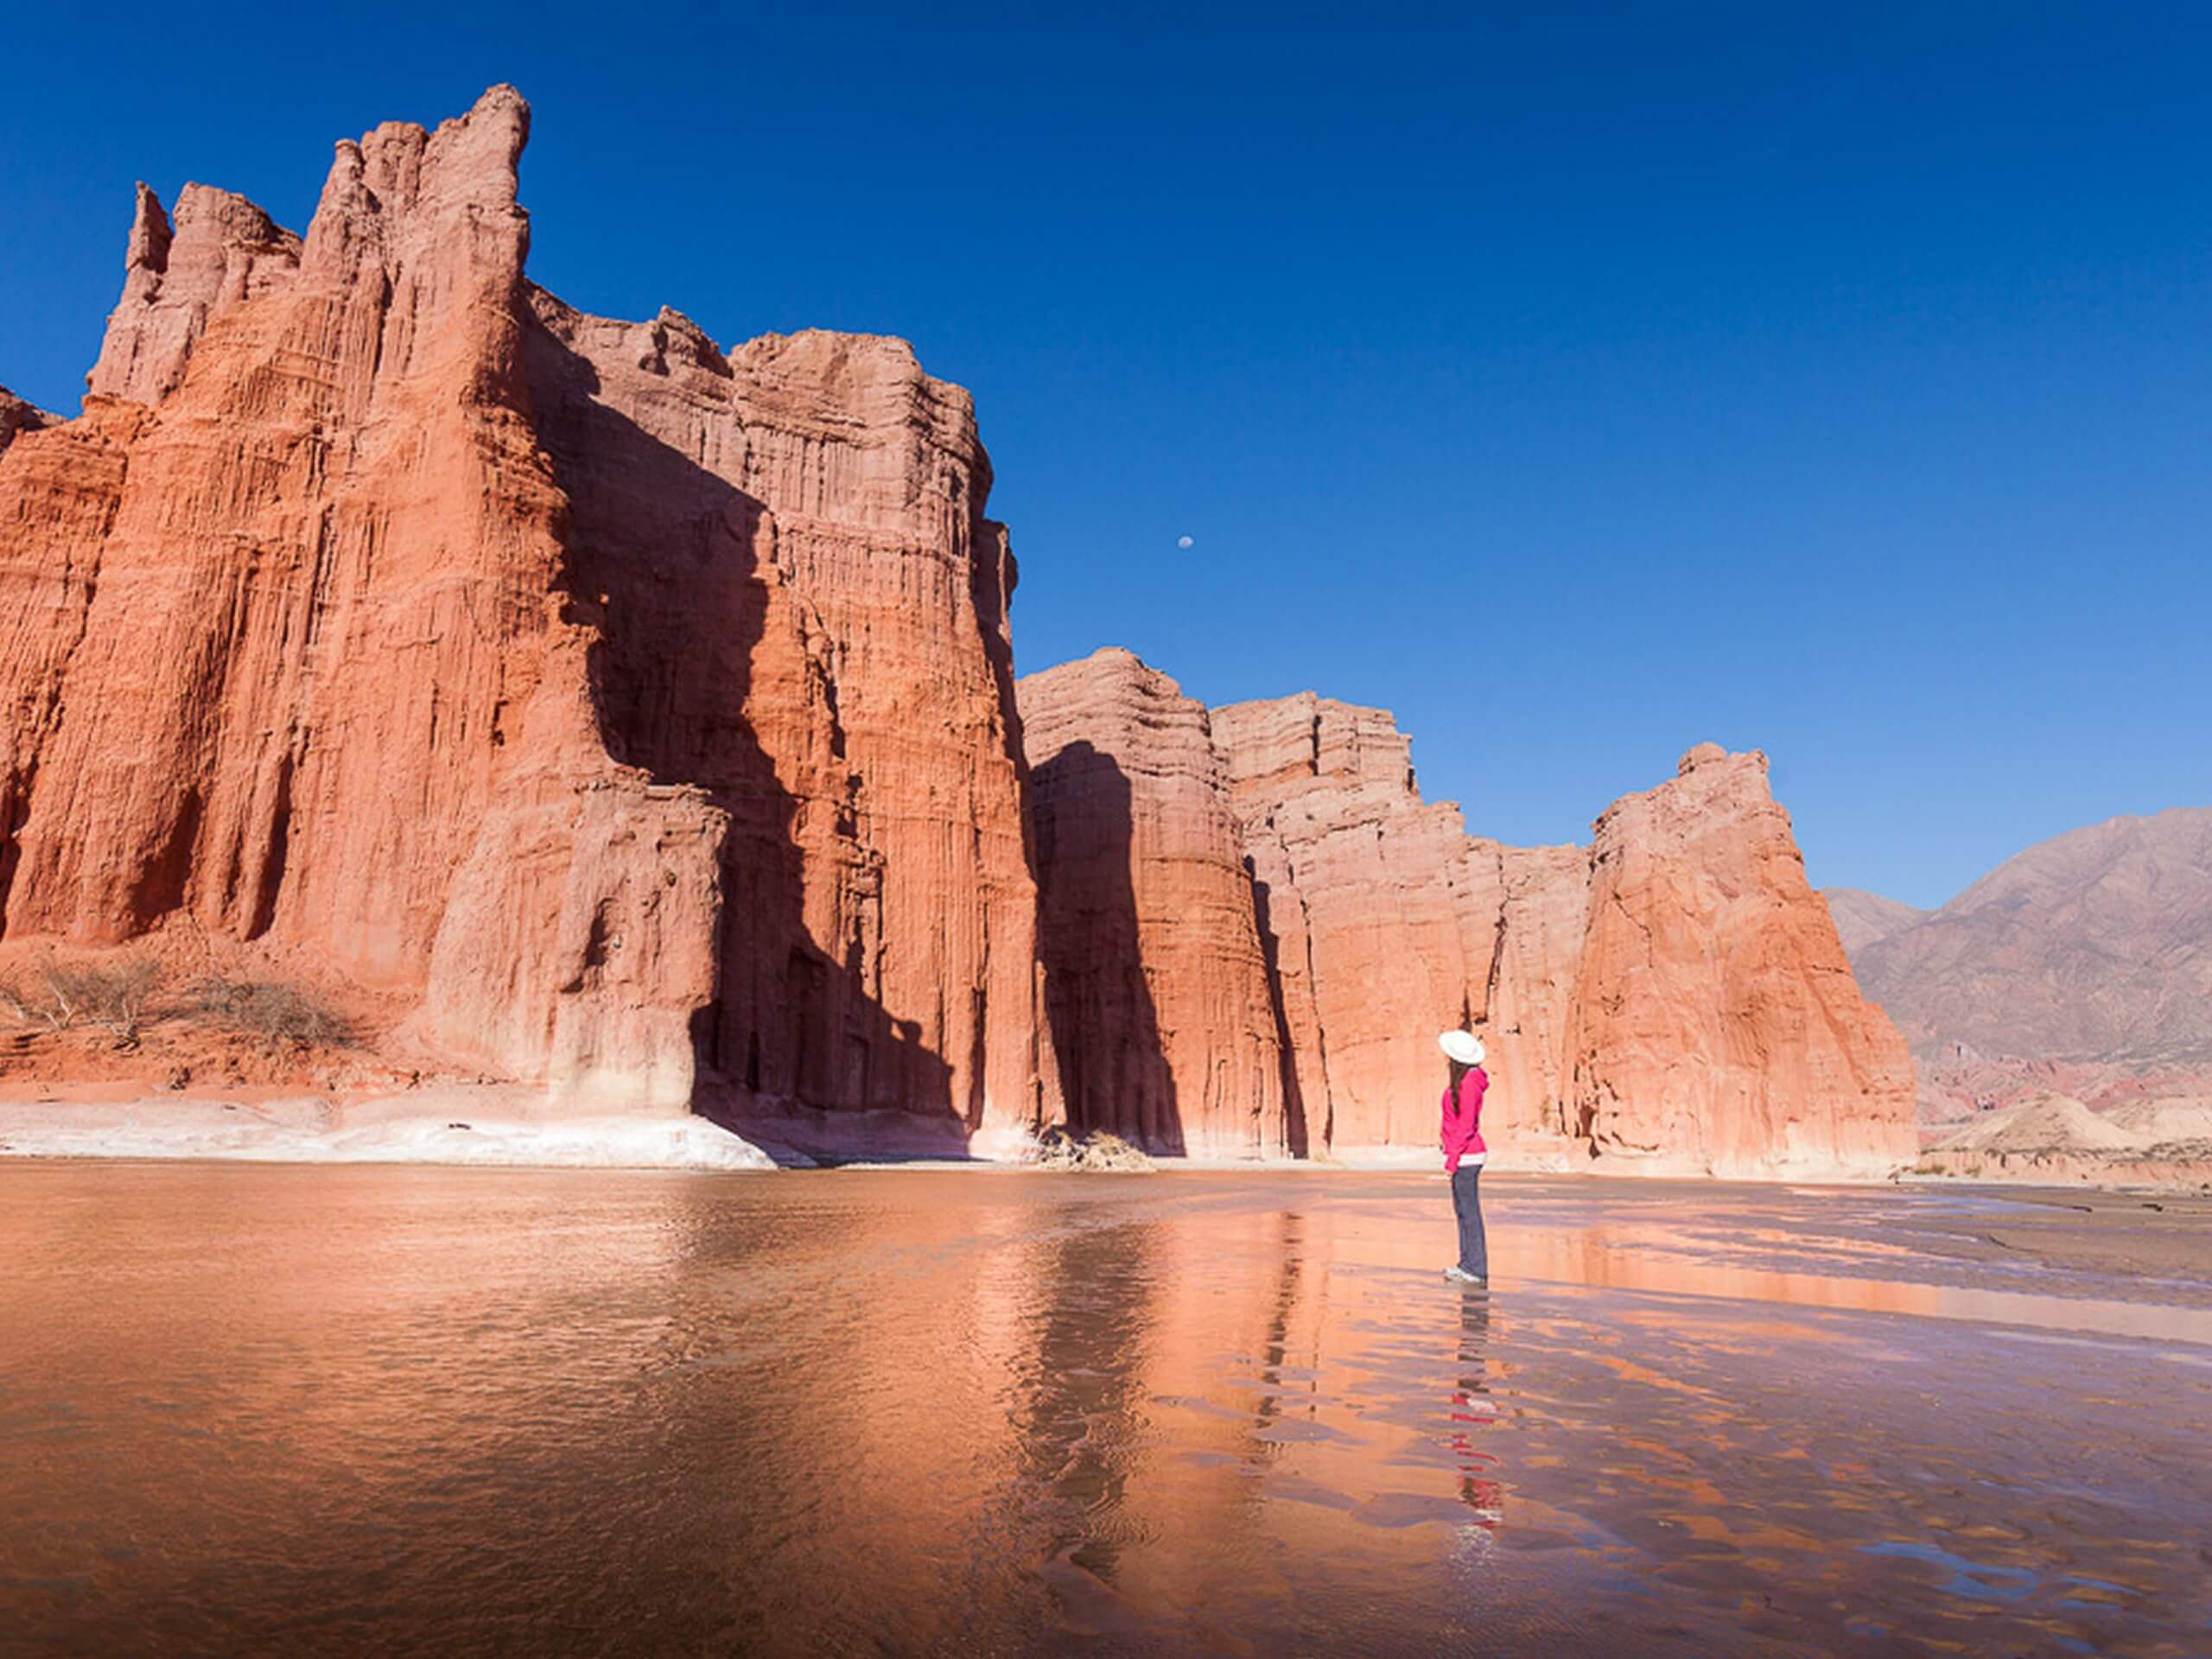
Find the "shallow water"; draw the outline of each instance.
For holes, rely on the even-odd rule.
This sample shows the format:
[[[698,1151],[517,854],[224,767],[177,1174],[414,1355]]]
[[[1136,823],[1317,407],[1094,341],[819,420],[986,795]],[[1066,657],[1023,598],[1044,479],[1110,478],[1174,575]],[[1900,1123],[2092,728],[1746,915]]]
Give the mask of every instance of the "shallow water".
[[[1441,1179],[1315,1173],[1058,1177],[990,1171],[682,1175],[219,1166],[28,1165],[0,1173],[0,1653],[1999,1653],[2202,1654],[2212,1620],[2205,1440],[2212,1423],[2212,1273],[2168,1281],[1956,1259],[1937,1247],[2012,1206],[1957,1194],[1489,1179],[1494,1287],[1451,1290],[1433,1271],[1452,1234]]]

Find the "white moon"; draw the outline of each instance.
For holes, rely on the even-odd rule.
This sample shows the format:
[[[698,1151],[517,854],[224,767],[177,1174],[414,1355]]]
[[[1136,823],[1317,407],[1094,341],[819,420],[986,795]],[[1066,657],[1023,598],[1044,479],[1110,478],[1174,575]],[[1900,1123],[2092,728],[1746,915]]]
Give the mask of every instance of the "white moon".
[[[1193,538],[1188,535],[1184,535],[1178,538],[1177,546],[1181,549],[1190,549],[1193,544]]]

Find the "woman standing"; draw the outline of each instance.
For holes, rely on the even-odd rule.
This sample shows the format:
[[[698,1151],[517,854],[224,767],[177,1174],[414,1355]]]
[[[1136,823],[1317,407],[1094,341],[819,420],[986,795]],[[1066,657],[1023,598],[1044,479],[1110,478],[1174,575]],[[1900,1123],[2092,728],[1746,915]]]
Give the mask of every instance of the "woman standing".
[[[1439,1044],[1450,1062],[1450,1078],[1441,1101],[1440,1144],[1452,1186],[1459,1236],[1459,1262],[1445,1270],[1445,1278],[1456,1283],[1487,1286],[1486,1240],[1480,1208],[1478,1181],[1488,1152],[1478,1125],[1488,1079],[1482,1065],[1486,1055],[1482,1043],[1470,1033],[1454,1030],[1439,1034]]]

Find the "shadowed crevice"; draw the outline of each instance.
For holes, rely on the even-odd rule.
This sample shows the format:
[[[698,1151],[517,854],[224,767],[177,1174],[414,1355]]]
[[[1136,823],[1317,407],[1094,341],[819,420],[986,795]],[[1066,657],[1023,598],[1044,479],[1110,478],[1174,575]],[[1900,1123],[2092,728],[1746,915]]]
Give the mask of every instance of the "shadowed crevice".
[[[957,1154],[964,1126],[947,1107],[950,1068],[920,1043],[914,1022],[894,1020],[862,984],[859,938],[824,949],[806,926],[807,852],[798,838],[806,804],[786,788],[753,721],[765,676],[780,673],[794,722],[825,716],[797,690],[819,671],[772,593],[772,521],[763,502],[704,468],[601,400],[595,367],[538,322],[527,328],[523,353],[537,432],[569,503],[564,587],[573,617],[595,628],[589,676],[599,725],[611,757],[662,784],[696,786],[729,818],[719,862],[722,887],[715,999],[690,1021],[699,1077],[694,1108],[725,1122],[790,1119],[789,1141],[807,1141],[811,1115],[877,1110],[943,1118],[948,1141],[937,1155]],[[875,867],[856,843],[837,865],[864,906]]]
[[[1108,1131],[1156,1153],[1179,1155],[1186,1151],[1176,1087],[1145,973],[1132,865],[1134,831],[1131,784],[1115,758],[1078,741],[1034,767],[1033,777],[1039,886],[1039,955],[1046,971],[1046,1001],[1069,1124],[1077,1132]]]

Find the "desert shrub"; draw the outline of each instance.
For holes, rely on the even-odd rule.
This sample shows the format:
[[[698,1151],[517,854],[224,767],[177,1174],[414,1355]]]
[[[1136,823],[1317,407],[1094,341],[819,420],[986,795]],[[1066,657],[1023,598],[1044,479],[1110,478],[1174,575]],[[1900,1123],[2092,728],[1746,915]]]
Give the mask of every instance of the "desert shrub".
[[[0,977],[0,1010],[10,1020],[20,1025],[44,1023],[41,1002],[20,976],[10,975]]]
[[[19,1022],[37,1024],[56,1032],[89,1022],[109,1030],[122,1044],[136,1044],[148,1003],[162,982],[162,965],[151,957],[136,954],[66,963],[49,954],[28,971],[0,982],[0,1007]]]
[[[1156,1167],[1152,1159],[1139,1147],[1110,1133],[1095,1130],[1079,1138],[1059,1128],[1048,1130],[1039,1141],[1035,1162],[1039,1167],[1058,1171],[1109,1172],[1115,1171],[1151,1171]]]
[[[202,1017],[238,1031],[297,1046],[345,1046],[353,1039],[345,1018],[311,989],[291,982],[209,976],[198,981],[193,988],[194,1008]]]

